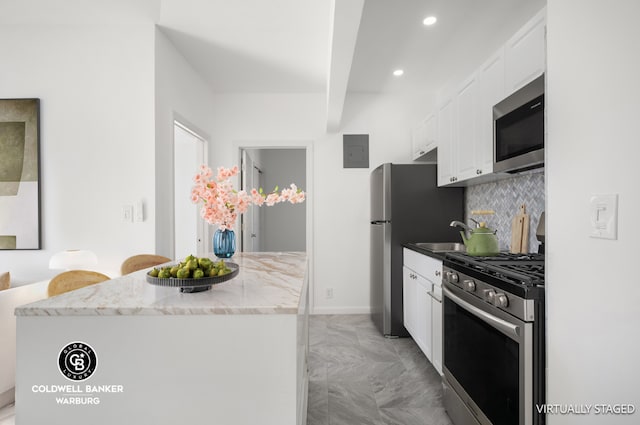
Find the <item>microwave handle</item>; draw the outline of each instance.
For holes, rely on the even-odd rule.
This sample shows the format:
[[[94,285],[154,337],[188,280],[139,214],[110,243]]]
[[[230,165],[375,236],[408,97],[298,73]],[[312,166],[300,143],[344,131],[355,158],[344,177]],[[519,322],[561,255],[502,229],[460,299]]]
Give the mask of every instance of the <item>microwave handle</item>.
[[[464,301],[447,288],[443,286],[443,291],[448,298],[449,298],[459,306],[491,326],[499,330],[506,335],[516,340],[520,340],[520,327],[512,324],[504,320],[494,316]]]

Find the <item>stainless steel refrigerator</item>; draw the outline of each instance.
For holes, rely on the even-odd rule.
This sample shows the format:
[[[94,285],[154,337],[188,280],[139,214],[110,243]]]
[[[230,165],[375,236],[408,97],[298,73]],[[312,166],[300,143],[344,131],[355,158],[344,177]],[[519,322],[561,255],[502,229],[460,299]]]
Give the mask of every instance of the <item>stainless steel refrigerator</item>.
[[[379,330],[386,336],[409,336],[403,324],[403,293],[402,274],[403,261],[402,244],[409,242],[460,242],[459,232],[449,226],[451,220],[464,220],[464,188],[438,188],[437,183],[437,169],[435,164],[397,164],[385,163],[371,172],[371,206],[370,210],[371,228],[371,245],[370,249],[371,263],[371,310],[372,318]]]

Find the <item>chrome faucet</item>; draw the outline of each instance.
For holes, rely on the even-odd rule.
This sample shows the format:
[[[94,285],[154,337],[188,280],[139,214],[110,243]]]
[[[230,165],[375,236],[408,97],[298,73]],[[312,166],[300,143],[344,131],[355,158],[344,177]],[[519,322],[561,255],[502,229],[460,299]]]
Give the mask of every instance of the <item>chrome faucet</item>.
[[[450,224],[451,227],[457,227],[455,226],[461,227],[466,230],[471,232],[473,229],[471,227],[464,223],[459,221],[452,221]]]

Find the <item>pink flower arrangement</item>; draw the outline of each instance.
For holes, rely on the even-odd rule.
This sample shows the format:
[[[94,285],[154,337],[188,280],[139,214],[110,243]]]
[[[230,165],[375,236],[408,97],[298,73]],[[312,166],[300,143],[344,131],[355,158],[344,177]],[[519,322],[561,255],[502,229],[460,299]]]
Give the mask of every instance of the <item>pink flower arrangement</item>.
[[[191,195],[192,203],[203,203],[201,214],[204,220],[211,224],[219,226],[220,230],[232,230],[238,216],[246,211],[250,205],[269,206],[285,201],[293,204],[305,202],[305,192],[297,188],[296,184],[291,184],[289,188],[283,189],[278,193],[278,186],[271,193],[265,194],[262,189],[251,189],[248,194],[245,190],[235,191],[229,179],[238,174],[238,167],[228,168],[218,167],[216,179],[213,178],[213,171],[207,165],[202,165],[198,174],[194,176],[194,185]]]

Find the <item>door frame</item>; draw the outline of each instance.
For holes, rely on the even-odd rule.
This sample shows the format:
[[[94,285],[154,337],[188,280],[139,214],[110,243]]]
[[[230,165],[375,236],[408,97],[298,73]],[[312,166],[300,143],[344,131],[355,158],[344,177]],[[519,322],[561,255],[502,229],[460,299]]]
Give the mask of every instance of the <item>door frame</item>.
[[[313,178],[314,174],[313,163],[313,140],[237,140],[233,142],[233,147],[236,157],[237,164],[242,164],[242,151],[245,149],[305,149],[306,187],[302,189],[311,196],[306,196],[306,215],[305,219],[306,233],[306,249],[308,264],[309,301],[311,312],[314,310],[314,258],[313,217]]]
[[[256,168],[258,171],[258,175],[262,174],[261,164],[255,161],[253,157],[249,155],[248,149],[241,149],[241,169],[240,188],[244,190],[248,188],[258,188],[262,186],[261,184],[256,184],[254,179],[251,179],[252,184],[247,187],[245,180],[249,180],[248,177],[249,173],[253,173]],[[247,239],[246,234],[247,233],[246,226],[246,217],[248,212],[257,210],[252,208],[247,212],[239,217],[240,223],[239,227],[240,231],[239,234],[241,245],[239,250],[245,252],[248,244],[246,243],[251,239]],[[258,217],[259,230],[262,231],[262,214],[259,212]],[[247,170],[247,159],[251,159],[252,170]],[[253,234],[254,227],[249,231]],[[249,249],[250,252],[256,252],[252,249]],[[262,244],[258,241],[258,247]],[[253,217],[253,221],[255,222],[255,217]],[[256,209],[260,211],[263,209]],[[259,249],[258,252],[262,250]]]
[[[173,149],[175,149],[175,125],[179,127],[203,141],[203,164],[208,165],[210,138],[207,133],[203,131],[198,127],[194,125],[188,120],[174,111],[173,114],[171,138],[172,136],[171,171],[171,179],[174,180],[175,160]],[[209,227],[203,219],[198,219],[198,235],[201,239],[198,243],[198,256],[204,255],[207,251],[206,247],[212,236]],[[170,246],[170,257],[175,259],[175,215],[172,209],[171,216],[171,222],[172,226]],[[175,202],[176,194],[172,188],[172,203],[175,207]],[[193,172],[194,176],[199,170],[194,168]]]

